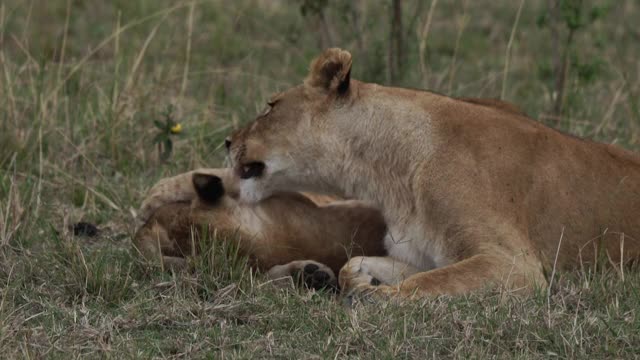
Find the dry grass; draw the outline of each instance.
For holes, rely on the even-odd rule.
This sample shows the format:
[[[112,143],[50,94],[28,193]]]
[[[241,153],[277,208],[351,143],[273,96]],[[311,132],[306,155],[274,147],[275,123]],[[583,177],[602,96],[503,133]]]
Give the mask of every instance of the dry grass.
[[[457,299],[440,298],[407,305],[356,303],[348,305],[330,295],[275,287],[246,270],[230,249],[213,249],[200,259],[195,273],[164,274],[148,267],[129,252],[134,212],[148,188],[160,177],[201,166],[216,166],[222,163],[222,140],[231,129],[254,116],[271,93],[301,81],[321,42],[314,21],[300,17],[296,3],[249,0],[233,1],[30,1],[8,0],[0,4],[0,351],[3,357],[271,357],[304,358],[371,357],[630,358],[640,355],[640,275],[611,269],[555,275],[552,290],[521,300],[490,292]],[[640,8],[634,0],[615,1],[609,15],[575,36],[574,67],[567,80],[566,114],[558,120],[547,115],[553,104],[553,80],[549,75],[552,53],[548,31],[535,26],[546,0],[508,3],[485,1],[446,1],[433,6],[406,1],[408,31],[408,62],[399,85],[425,87],[461,96],[504,97],[523,106],[529,114],[573,133],[637,149],[640,138],[638,31],[635,24]],[[338,45],[354,51],[354,78],[385,82],[387,34],[388,10],[382,3],[359,1],[354,13],[347,2],[332,7],[326,17]],[[153,123],[171,103],[186,133],[174,139],[174,152],[169,162],[161,161],[152,140],[156,133]],[[79,221],[97,223],[101,233],[93,238],[74,236],[68,226]]]

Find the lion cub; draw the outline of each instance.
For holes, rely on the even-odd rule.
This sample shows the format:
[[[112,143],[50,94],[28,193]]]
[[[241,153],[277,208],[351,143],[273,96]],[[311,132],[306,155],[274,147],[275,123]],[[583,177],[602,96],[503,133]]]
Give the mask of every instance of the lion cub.
[[[226,241],[238,241],[240,253],[248,257],[252,266],[267,273],[270,278],[284,277],[302,269],[307,286],[318,288],[335,285],[337,273],[350,257],[359,255],[380,256],[385,254],[383,243],[386,227],[380,213],[373,208],[357,201],[339,201],[333,198],[295,193],[284,193],[272,196],[255,205],[239,204],[230,169],[211,169],[181,175],[160,183],[152,189],[148,198],[144,201],[143,209],[151,207],[168,191],[173,196],[178,195],[182,201],[171,202],[157,208],[135,235],[134,246],[147,259],[160,262],[167,268],[183,268],[186,264],[185,258],[195,252],[198,247],[191,242],[200,237],[191,234],[207,226],[211,233],[231,236],[217,236]],[[191,177],[190,181],[176,181],[176,178]],[[172,185],[165,188],[165,184],[181,184],[181,188]]]

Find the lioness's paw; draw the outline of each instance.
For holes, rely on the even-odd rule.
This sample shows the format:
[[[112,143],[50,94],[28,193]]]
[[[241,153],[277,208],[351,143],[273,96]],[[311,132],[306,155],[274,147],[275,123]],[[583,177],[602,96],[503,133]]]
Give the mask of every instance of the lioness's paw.
[[[295,283],[302,285],[310,289],[314,289],[318,290],[325,289],[336,289],[337,284],[337,280],[335,275],[331,269],[325,265],[312,260],[304,260],[300,261],[294,261],[284,265],[277,265],[273,267],[267,272],[267,276],[271,279],[279,279],[289,277],[293,278]]]
[[[400,293],[397,285],[405,275],[405,271],[395,271],[398,266],[393,261],[388,258],[382,257],[354,257],[347,262],[340,271],[339,280],[342,295],[351,302],[355,299],[371,301],[384,300],[397,300]]]
[[[346,295],[351,295],[355,293],[367,293],[375,290],[376,287],[383,284],[381,280],[369,273],[368,261],[366,257],[359,256],[351,258],[342,268],[339,275],[339,280],[342,293]]]

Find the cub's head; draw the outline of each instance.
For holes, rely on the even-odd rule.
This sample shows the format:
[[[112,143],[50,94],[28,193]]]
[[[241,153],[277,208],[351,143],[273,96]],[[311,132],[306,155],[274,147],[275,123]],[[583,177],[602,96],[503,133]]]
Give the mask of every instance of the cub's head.
[[[326,149],[336,144],[337,140],[331,133],[340,117],[340,110],[350,104],[355,97],[355,81],[351,81],[350,74],[352,61],[350,52],[334,48],[325,51],[311,63],[309,75],[302,84],[275,95],[269,100],[265,109],[255,120],[233,134],[227,139],[226,144],[236,175],[240,177],[240,198],[248,202],[257,202],[277,192],[283,191],[326,190],[322,179],[312,179],[314,167],[322,165],[317,162],[327,159]],[[315,186],[308,185],[315,182]]]
[[[214,175],[195,172],[192,176],[192,183],[200,201],[208,205],[211,205],[220,202],[225,194],[225,190],[223,181],[221,177]]]
[[[199,250],[193,249],[194,239],[192,232],[200,239],[200,231],[205,228],[214,233],[233,238],[237,236],[245,236],[238,214],[238,204],[234,190],[236,178],[230,175],[228,169],[218,169],[208,173],[195,173],[191,179],[193,187],[197,194],[196,203],[191,203],[180,201],[166,203],[155,210],[148,220],[137,232],[133,240],[135,248],[145,257],[153,262],[162,257],[183,258]],[[166,261],[179,262],[173,265],[179,266],[183,261],[172,259]]]

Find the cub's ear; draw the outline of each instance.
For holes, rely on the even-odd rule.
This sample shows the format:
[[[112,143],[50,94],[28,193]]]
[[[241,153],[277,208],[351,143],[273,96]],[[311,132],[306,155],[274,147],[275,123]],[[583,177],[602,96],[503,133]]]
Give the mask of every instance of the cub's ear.
[[[204,203],[213,204],[217,202],[225,193],[224,185],[220,177],[214,175],[199,173],[194,173],[192,176],[192,182],[198,196]]]
[[[305,85],[312,88],[319,89],[325,92],[335,92],[339,94],[344,94],[349,90],[350,76],[352,61],[352,57],[349,52],[338,48],[331,48],[326,50],[319,56],[313,60],[310,66],[310,72],[305,81]]]

